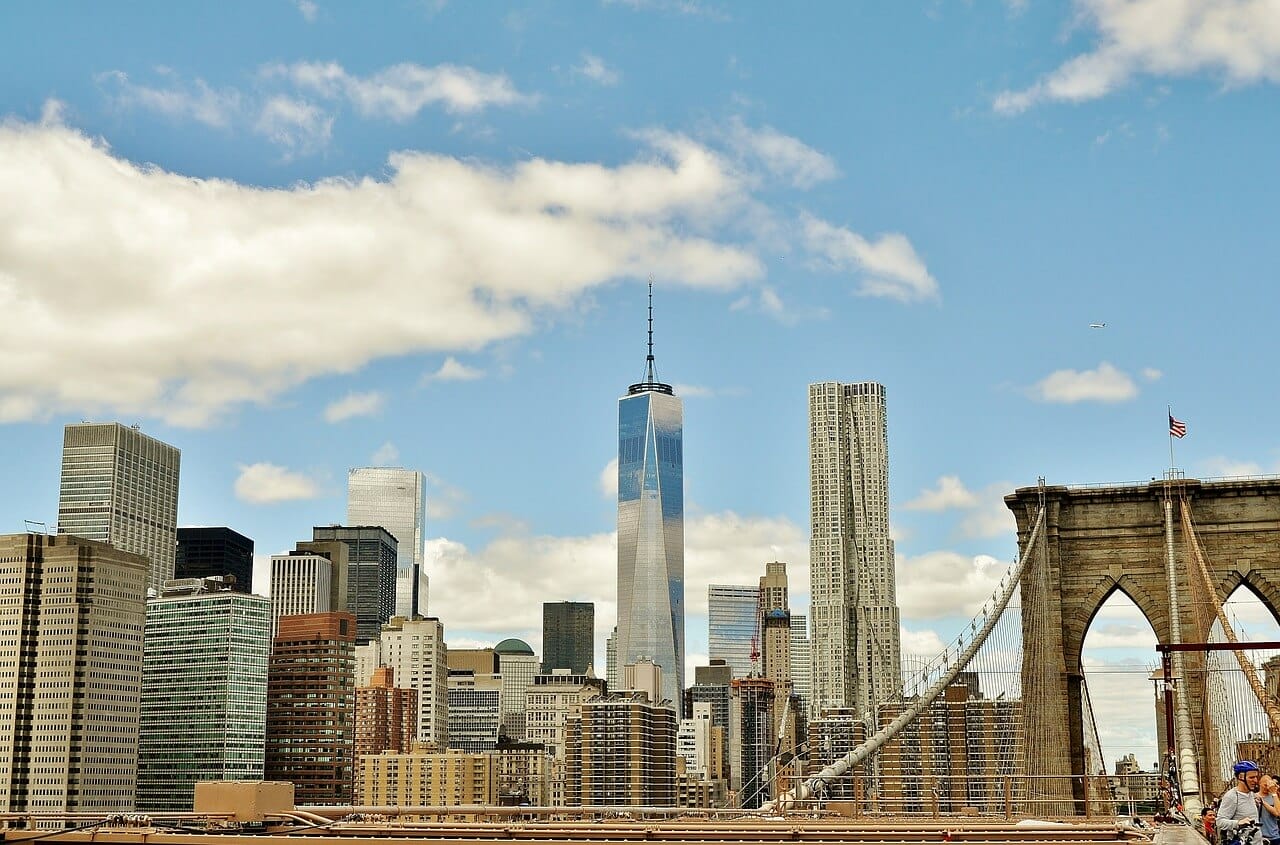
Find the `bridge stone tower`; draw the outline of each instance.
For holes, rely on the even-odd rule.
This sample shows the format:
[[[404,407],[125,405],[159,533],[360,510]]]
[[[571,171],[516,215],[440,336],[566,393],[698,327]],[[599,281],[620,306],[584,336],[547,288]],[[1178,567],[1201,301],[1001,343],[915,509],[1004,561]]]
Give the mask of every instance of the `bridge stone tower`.
[[[1188,502],[1219,602],[1247,583],[1275,616],[1280,604],[1280,478],[1205,482],[1183,479],[1127,485],[1075,487],[1024,487],[1004,498],[1017,521],[1019,548],[1024,552],[1043,495],[1046,507],[1043,544],[1031,551],[1021,585],[1024,660],[1022,675],[1029,773],[1065,776],[1086,772],[1081,653],[1086,632],[1097,611],[1113,592],[1120,590],[1142,611],[1161,643],[1170,643],[1171,622],[1166,575],[1165,496],[1172,494],[1175,562],[1182,643],[1207,642],[1213,614],[1193,606],[1189,551],[1180,527],[1179,492]],[[1203,752],[1216,742],[1202,723],[1205,661],[1199,652],[1185,654],[1186,689],[1193,730]],[[1201,793],[1207,803],[1222,787],[1223,773],[1207,771],[1201,758]],[[1080,802],[1085,788],[1077,779],[1068,793],[1064,777],[1049,793]]]

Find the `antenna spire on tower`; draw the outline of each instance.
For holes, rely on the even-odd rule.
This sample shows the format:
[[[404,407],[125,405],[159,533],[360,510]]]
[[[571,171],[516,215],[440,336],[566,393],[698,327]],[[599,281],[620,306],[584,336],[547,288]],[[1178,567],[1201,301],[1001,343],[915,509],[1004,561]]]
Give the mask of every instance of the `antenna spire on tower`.
[[[647,351],[644,381],[630,386],[629,393],[635,393],[655,391],[671,395],[673,391],[670,385],[659,382],[656,375],[655,358],[653,348],[653,281],[651,275],[648,281]]]

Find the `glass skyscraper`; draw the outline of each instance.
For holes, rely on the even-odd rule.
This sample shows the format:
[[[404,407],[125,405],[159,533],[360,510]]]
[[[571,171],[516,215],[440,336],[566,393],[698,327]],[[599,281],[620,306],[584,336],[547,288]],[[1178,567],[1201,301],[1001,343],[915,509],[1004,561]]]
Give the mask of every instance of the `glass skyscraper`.
[[[618,618],[616,660],[619,668],[647,657],[662,668],[663,695],[678,712],[681,706],[685,663],[682,403],[670,385],[656,381],[652,348],[652,308],[650,304],[649,350],[645,380],[629,387],[628,394],[619,400],[618,506]]]
[[[734,677],[743,678],[751,674],[753,667],[751,655],[753,648],[753,639],[758,636],[758,609],[760,592],[758,588],[749,586],[711,584],[708,588],[708,643],[709,657],[724,660],[732,669]],[[759,645],[758,640],[755,645],[758,651]]]
[[[347,524],[354,526],[382,526],[398,540],[395,588],[394,615],[410,619],[427,615],[426,577],[423,571],[424,555],[424,535],[426,516],[425,477],[421,471],[386,467],[363,467],[349,470]]]
[[[138,808],[153,811],[191,811],[195,782],[203,780],[260,780],[263,776],[271,618],[271,599],[236,592],[215,580],[192,579],[173,583],[147,605],[139,735]]]

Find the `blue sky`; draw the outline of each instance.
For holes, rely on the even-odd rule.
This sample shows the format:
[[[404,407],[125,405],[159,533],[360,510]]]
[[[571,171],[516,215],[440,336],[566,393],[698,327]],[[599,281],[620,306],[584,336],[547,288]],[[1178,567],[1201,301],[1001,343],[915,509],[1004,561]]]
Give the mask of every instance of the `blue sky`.
[[[0,288],[0,415],[5,473],[0,509],[14,532],[28,519],[55,522],[61,426],[68,421],[122,419],[183,449],[180,523],[232,525],[269,556],[344,514],[346,469],[384,461],[429,473],[431,609],[458,645],[521,635],[537,645],[542,600],[595,599],[602,637],[612,621],[616,400],[644,369],[644,279],[655,279],[657,371],[684,396],[690,661],[705,656],[705,584],[754,582],[770,558],[789,560],[798,605],[807,600],[807,383],[877,379],[889,392],[891,490],[906,648],[933,649],[988,595],[1015,543],[999,497],[1022,484],[1146,480],[1166,468],[1165,405],[1190,426],[1177,463],[1199,477],[1278,472],[1270,334],[1278,299],[1272,279],[1280,54],[1273,9],[1241,0],[1118,0],[771,4],[664,1],[344,4],[317,1],[111,7],[6,4],[0,14]],[[1150,652],[1122,612],[1112,624],[1119,644],[1091,653],[1102,662]],[[1121,752],[1147,746],[1100,721]]]

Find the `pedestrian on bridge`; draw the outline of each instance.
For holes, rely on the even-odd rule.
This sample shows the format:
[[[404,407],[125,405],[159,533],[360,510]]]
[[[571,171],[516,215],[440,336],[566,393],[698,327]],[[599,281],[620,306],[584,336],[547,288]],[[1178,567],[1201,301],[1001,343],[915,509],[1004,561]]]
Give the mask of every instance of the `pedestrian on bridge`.
[[[1259,790],[1260,769],[1253,761],[1241,760],[1234,764],[1232,770],[1236,781],[1223,795],[1217,808],[1216,829],[1221,842],[1227,845],[1264,845],[1259,824],[1259,812],[1258,801],[1254,794]]]
[[[1262,835],[1268,845],[1280,845],[1280,801],[1277,797],[1278,791],[1278,784],[1274,775],[1266,773],[1261,775],[1259,782],[1259,812]]]

